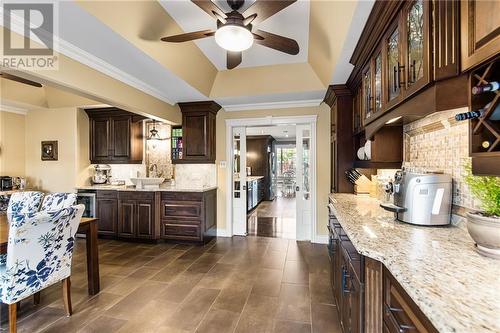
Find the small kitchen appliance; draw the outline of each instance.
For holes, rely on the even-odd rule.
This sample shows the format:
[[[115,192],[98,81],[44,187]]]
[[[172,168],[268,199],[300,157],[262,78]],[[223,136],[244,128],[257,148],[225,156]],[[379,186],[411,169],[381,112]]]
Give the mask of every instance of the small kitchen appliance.
[[[108,184],[110,183],[111,173],[111,169],[110,165],[104,164],[98,164],[94,166],[95,172],[92,178],[92,183],[95,184]]]
[[[395,213],[396,220],[416,225],[433,226],[446,225],[450,224],[451,218],[452,184],[451,176],[447,174],[433,173],[415,173],[403,171],[397,171],[392,186],[388,186],[390,192],[392,192],[394,199],[394,204],[386,203],[379,205],[384,209]]]

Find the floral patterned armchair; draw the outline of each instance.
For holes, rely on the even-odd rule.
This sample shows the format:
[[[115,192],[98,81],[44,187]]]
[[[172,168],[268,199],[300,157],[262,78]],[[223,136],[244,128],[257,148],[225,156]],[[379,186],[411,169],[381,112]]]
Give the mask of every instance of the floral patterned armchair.
[[[69,291],[71,270],[71,263],[76,234],[84,209],[84,205],[77,205],[59,210],[20,214],[9,216],[9,233],[6,264],[0,267],[0,298],[2,303],[9,304],[9,311],[11,318],[16,316],[16,303],[59,281],[63,281],[63,289],[66,295],[65,302],[67,314],[71,315],[71,307]],[[15,322],[10,322],[11,333],[16,331]]]
[[[38,212],[44,195],[40,192],[32,191],[27,191],[25,192],[17,192],[12,194],[10,198],[9,204],[7,210],[7,214],[10,216],[17,214],[21,214],[32,213]]]
[[[77,196],[75,193],[68,193],[61,192],[57,193],[53,193],[45,195],[43,199],[42,205],[40,211],[49,211],[58,210],[69,207],[75,204]]]

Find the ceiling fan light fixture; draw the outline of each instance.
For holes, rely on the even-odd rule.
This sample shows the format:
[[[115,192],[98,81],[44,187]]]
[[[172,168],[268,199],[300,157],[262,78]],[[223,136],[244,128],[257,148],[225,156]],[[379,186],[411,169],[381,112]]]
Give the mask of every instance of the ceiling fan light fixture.
[[[215,34],[215,40],[218,45],[224,49],[230,51],[236,52],[240,52],[246,50],[252,46],[254,39],[252,33],[246,28],[240,25],[230,24],[226,24],[218,29]]]

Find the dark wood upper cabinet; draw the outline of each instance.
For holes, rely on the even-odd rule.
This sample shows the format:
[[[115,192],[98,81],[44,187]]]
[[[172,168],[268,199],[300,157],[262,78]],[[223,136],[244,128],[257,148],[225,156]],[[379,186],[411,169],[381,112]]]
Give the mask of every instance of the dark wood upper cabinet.
[[[497,55],[500,49],[500,2],[497,0],[464,0],[460,2],[461,32],[461,66],[462,70],[467,70],[480,64]]]
[[[89,109],[85,110],[89,117],[90,127],[90,159],[92,164],[106,163],[107,164],[138,164],[142,163],[143,157],[143,126],[142,121],[145,117],[115,108],[101,108],[97,109]]]
[[[214,102],[201,102],[179,103],[182,114],[182,158],[177,157],[173,159],[173,163],[215,163],[216,115],[221,106]]]

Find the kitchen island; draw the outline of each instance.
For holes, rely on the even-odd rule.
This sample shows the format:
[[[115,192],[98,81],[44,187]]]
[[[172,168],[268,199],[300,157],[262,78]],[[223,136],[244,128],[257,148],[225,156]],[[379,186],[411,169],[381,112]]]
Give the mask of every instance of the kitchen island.
[[[140,241],[176,240],[181,241],[207,242],[216,235],[216,207],[217,187],[209,187],[187,188],[174,185],[163,185],[155,189],[138,189],[132,186],[97,185],[77,187],[78,192],[95,195],[95,217],[99,218],[99,236],[102,237]]]
[[[364,323],[373,325],[379,319],[381,328],[390,326],[395,311],[404,310],[390,307],[387,314],[384,307],[386,300],[393,290],[386,290],[386,281],[394,281],[411,299],[421,312],[438,332],[500,332],[500,265],[498,261],[480,255],[476,252],[474,243],[465,229],[457,226],[441,227],[421,227],[395,221],[393,214],[385,211],[379,207],[379,201],[372,198],[356,196],[351,194],[330,194],[331,218],[330,225],[338,223],[342,232],[362,257],[366,258],[362,281],[365,285]],[[367,266],[367,262],[378,262],[383,268],[385,278],[376,279],[373,269]],[[380,309],[380,318],[373,318],[374,309]],[[377,332],[379,328],[376,324],[370,332]],[[426,331],[420,329],[417,324],[417,331]],[[396,322],[396,326],[405,327]],[[432,326],[428,331],[433,331]]]

